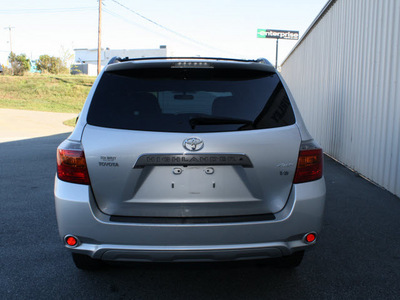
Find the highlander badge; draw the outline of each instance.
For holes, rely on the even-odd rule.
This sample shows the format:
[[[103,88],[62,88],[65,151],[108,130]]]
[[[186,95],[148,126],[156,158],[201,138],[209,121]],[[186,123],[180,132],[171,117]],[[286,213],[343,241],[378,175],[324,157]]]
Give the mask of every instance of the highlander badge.
[[[191,137],[186,139],[183,141],[183,147],[188,150],[191,151],[198,151],[202,149],[204,145],[204,142],[199,138],[195,137]]]

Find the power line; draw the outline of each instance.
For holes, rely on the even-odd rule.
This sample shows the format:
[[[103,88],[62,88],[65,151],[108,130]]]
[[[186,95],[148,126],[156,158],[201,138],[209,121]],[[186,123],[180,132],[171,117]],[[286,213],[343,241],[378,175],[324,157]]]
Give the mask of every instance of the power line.
[[[137,12],[126,6],[115,0],[110,0],[113,2],[119,5],[124,8],[140,17],[149,22],[165,30],[175,34],[183,38],[188,39],[192,41],[197,43],[197,41],[177,32],[162,25],[148,18]]]
[[[157,22],[150,19],[128,7],[115,0],[110,0],[113,2],[131,12],[143,19],[163,29],[180,37],[191,42],[202,46],[211,49],[224,52],[228,52],[229,51],[219,49],[199,41],[191,38],[178,32],[167,27]],[[229,53],[233,54],[235,53],[230,52]]]
[[[103,7],[103,11],[108,14],[115,17],[116,18],[118,18],[124,21],[142,29],[157,34],[161,36],[162,35],[158,32],[156,32],[145,27],[135,22],[130,19],[128,19],[110,10]]]
[[[74,8],[47,8],[27,9],[16,9],[0,10],[0,14],[28,14],[47,13],[61,13],[68,12],[81,11],[94,10],[97,8],[95,7],[78,7]]]
[[[165,37],[165,35],[164,35],[158,31],[155,31],[144,26],[132,20],[118,14],[108,9],[104,8],[103,7],[103,11],[108,14],[123,21],[141,29],[152,33],[156,35],[158,35],[162,37]],[[192,41],[184,40],[179,40],[179,39],[175,37],[170,37],[180,42],[181,43],[185,43],[189,45],[194,45],[190,42]],[[222,51],[224,50],[219,50]]]

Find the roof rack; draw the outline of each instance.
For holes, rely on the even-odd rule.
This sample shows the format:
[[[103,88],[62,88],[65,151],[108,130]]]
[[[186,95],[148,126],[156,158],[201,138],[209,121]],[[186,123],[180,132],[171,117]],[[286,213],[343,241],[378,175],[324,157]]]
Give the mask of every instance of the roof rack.
[[[131,61],[153,60],[206,60],[210,60],[227,61],[248,62],[255,62],[264,64],[273,66],[272,65],[267,59],[263,58],[259,58],[255,60],[236,59],[232,58],[204,57],[153,57],[135,58],[131,58],[127,57],[123,58],[115,56],[108,62],[108,64],[112,64],[120,62]]]

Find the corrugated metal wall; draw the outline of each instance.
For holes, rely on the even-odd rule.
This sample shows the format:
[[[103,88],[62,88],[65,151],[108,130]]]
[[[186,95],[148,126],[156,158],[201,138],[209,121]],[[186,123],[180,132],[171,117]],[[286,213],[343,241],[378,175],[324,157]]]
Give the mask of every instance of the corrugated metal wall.
[[[282,74],[292,91],[309,131],[323,147],[324,151],[350,167],[400,197],[400,21],[400,0],[338,0],[329,2],[325,10],[309,29],[282,65]]]

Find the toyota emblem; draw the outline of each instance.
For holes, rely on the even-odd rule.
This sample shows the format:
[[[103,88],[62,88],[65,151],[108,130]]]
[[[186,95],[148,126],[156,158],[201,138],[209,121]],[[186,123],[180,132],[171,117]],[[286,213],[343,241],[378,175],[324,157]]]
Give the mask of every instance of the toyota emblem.
[[[196,137],[192,137],[185,139],[183,142],[183,147],[188,150],[191,151],[197,151],[201,150],[204,146],[204,142],[200,138]]]

